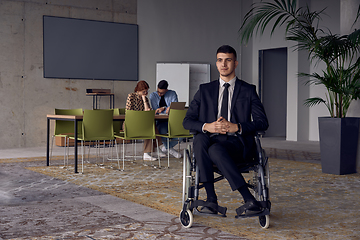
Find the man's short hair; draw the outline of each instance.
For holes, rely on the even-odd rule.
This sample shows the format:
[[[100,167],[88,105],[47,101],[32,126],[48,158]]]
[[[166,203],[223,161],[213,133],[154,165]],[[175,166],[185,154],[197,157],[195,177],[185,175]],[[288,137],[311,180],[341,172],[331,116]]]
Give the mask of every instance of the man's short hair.
[[[158,84],[158,88],[161,89],[167,89],[168,87],[168,82],[165,80],[161,80]]]
[[[219,47],[216,53],[216,54],[221,53],[233,53],[236,61],[237,58],[237,55],[236,50],[232,47],[228,45],[224,45],[220,47]]]

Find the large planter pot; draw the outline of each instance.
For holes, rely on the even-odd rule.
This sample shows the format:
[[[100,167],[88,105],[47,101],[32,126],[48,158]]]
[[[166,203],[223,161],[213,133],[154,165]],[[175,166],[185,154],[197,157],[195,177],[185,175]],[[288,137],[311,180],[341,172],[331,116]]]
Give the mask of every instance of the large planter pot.
[[[323,173],[336,174],[338,175],[356,173],[356,167],[357,147],[359,131],[359,122],[360,118],[351,117],[341,118],[319,117],[319,131],[320,141],[321,163]]]

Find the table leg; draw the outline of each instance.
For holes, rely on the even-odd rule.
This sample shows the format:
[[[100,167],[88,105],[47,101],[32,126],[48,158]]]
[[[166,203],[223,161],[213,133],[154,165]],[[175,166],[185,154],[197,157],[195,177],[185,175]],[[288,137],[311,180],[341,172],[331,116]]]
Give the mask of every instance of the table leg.
[[[77,173],[78,173],[78,136],[77,131],[78,121],[79,120],[75,119],[74,126],[74,139],[75,137],[74,144],[74,170],[75,168],[74,172]]]
[[[111,95],[110,98],[112,98],[112,109],[114,109],[114,95]]]
[[[47,142],[46,157],[46,163],[48,167],[49,165],[49,148],[50,136],[49,138],[50,132],[50,120],[51,119],[47,118]]]
[[[110,104],[109,109],[112,109],[112,99],[111,95],[109,96],[110,100]]]

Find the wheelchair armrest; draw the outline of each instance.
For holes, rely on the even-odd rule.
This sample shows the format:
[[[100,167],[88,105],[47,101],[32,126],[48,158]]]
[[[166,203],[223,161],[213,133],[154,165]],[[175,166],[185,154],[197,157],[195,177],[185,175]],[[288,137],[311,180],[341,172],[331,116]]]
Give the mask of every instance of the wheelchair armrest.
[[[260,137],[261,136],[262,138],[265,134],[265,131],[256,131],[256,135]]]
[[[194,135],[196,135],[198,132],[199,131],[193,130],[189,130],[189,134]]]
[[[261,137],[265,135],[265,131],[256,131],[255,135],[260,137],[261,135]],[[193,130],[189,130],[189,133],[192,135],[196,135],[198,132],[199,131]]]

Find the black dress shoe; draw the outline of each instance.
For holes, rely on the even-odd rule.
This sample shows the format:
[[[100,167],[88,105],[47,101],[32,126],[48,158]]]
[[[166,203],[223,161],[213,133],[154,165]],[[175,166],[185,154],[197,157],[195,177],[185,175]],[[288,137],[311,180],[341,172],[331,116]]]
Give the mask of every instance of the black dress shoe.
[[[262,207],[261,206],[258,202],[259,201],[253,200],[246,202],[247,207],[246,207],[245,211],[245,215],[250,215],[257,214],[263,211]]]
[[[237,215],[235,216],[236,218],[241,217],[247,217],[260,216],[257,214],[261,214],[264,210],[259,202],[254,199],[254,200],[247,201],[245,204],[236,209],[236,211]]]
[[[217,207],[218,203],[217,204],[217,199],[210,198],[208,199],[207,199],[205,203],[213,206],[215,206],[213,207],[209,206],[203,206],[200,210],[200,212],[204,213],[213,214],[217,214],[218,211],[214,208],[215,207]]]

